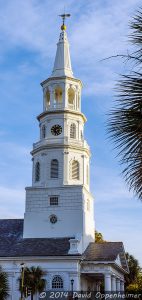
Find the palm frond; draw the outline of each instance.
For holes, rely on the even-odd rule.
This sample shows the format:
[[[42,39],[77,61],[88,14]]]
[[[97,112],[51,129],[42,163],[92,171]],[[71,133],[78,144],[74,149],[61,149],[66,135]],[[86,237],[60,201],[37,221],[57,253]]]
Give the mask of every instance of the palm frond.
[[[2,300],[6,300],[8,298],[9,294],[9,287],[8,274],[4,271],[3,270],[1,266],[0,269],[0,299]]]
[[[116,87],[117,95],[114,109],[111,110],[109,114],[108,125],[108,131],[110,138],[114,141],[115,147],[118,151],[118,155],[120,158],[120,163],[124,166],[122,173],[124,177],[130,188],[137,194],[138,198],[142,200],[142,73],[138,70],[141,70],[142,66],[142,8],[140,8],[134,16],[130,25],[132,32],[130,36],[130,40],[133,45],[137,47],[135,51],[131,54],[124,55],[125,59],[134,66],[133,71],[130,70],[130,73],[122,75],[117,83]]]
[[[142,198],[142,73],[134,72],[129,75],[122,75],[116,87],[117,92],[117,96],[115,108],[111,110],[109,114],[108,125],[108,129],[109,135],[114,142],[115,146],[118,150],[118,154],[120,157],[120,161],[123,166],[124,164],[123,175],[131,190],[132,188],[141,200]]]
[[[30,268],[26,267],[25,269],[24,267],[24,287],[30,288],[32,295],[36,294],[37,292],[41,292],[45,289],[46,285],[46,281],[43,277],[47,274],[46,273],[41,267],[37,266],[38,267],[32,266]],[[19,289],[21,292],[21,275],[19,279],[18,278],[19,284]]]

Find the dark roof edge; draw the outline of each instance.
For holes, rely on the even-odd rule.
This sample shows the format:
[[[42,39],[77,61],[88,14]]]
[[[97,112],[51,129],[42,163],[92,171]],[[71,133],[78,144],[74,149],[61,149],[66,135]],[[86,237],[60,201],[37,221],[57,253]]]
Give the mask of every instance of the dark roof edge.
[[[19,259],[19,260],[23,259],[22,260],[24,259],[27,260],[25,259],[29,260],[27,259],[31,260],[31,256],[34,261],[34,259],[53,259],[54,257],[54,261],[56,259],[61,259],[61,260],[67,257],[71,259],[74,258],[78,259],[80,260],[82,256],[81,254],[69,254],[65,255],[49,255],[45,256],[41,255],[42,256],[38,255],[35,256],[33,255],[34,256],[30,255],[32,256],[27,255],[29,256],[12,256],[6,257],[8,256],[2,256],[0,257],[0,261],[3,260],[15,260]]]

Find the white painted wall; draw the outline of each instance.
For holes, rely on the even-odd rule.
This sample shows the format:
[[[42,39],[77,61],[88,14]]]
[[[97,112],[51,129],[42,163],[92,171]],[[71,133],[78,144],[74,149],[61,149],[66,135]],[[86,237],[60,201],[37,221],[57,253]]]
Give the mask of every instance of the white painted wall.
[[[66,257],[68,258],[62,257],[64,258],[52,257],[24,257],[20,258],[0,258],[0,264],[3,268],[9,275],[10,293],[8,300],[15,300],[20,298],[18,278],[20,277],[21,262],[22,263],[24,262],[25,266],[29,267],[34,266],[39,266],[47,273],[44,277],[47,281],[46,291],[52,291],[52,281],[54,276],[59,275],[61,276],[63,280],[64,286],[63,290],[67,291],[71,291],[71,279],[74,279],[74,285],[73,287],[74,291],[87,291],[90,287],[91,291],[96,290],[96,285],[97,275],[102,274],[103,278],[106,274],[110,274],[110,276],[115,276],[115,278],[119,278],[120,280],[124,281],[124,275],[122,271],[106,262],[105,264],[89,262],[84,262],[80,264],[80,258]],[[35,300],[39,298],[35,297]]]
[[[59,237],[79,237],[81,245],[80,252],[81,250],[81,254],[87,246],[89,242],[94,241],[94,231],[93,200],[91,194],[85,190],[84,190],[82,186],[65,186],[62,188],[58,187],[54,188],[27,188],[26,193],[26,209],[24,217],[24,238],[38,238],[42,237],[46,238]],[[50,196],[59,196],[59,206],[50,206]],[[51,225],[50,216],[54,213],[57,217],[57,223]],[[90,200],[90,210],[86,212],[86,202],[84,206],[84,204],[87,200],[89,196]]]
[[[47,273],[44,277],[47,281],[46,291],[51,291],[52,289],[52,281],[54,276],[59,275],[61,276],[63,280],[64,286],[63,290],[70,291],[71,289],[71,279],[74,279],[74,290],[79,290],[80,288],[80,276],[79,269],[80,271],[79,262],[79,257],[78,259],[68,258],[67,259],[63,258],[59,258],[59,259],[55,257],[51,258],[32,258],[34,257],[29,258],[23,257],[22,259],[14,258],[16,259],[10,258],[12,259],[1,258],[0,260],[0,264],[3,268],[8,274],[9,275],[10,293],[8,300],[15,300],[20,298],[19,286],[18,279],[20,276],[21,263],[23,263],[24,261],[25,266],[29,267],[34,266],[39,266]],[[35,297],[36,300],[39,297]],[[29,298],[26,299],[30,299],[30,296]]]

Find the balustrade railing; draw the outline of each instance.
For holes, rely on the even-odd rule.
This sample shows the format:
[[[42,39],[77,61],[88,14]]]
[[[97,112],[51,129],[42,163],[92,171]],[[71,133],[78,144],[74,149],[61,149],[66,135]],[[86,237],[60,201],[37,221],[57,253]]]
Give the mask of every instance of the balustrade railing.
[[[75,110],[74,104],[68,104],[68,108],[72,110]]]
[[[63,103],[53,103],[52,105],[50,104],[51,105],[46,105],[46,111],[54,109],[59,109],[64,108],[63,105]],[[72,110],[76,110],[79,111],[79,108],[75,108],[75,105],[73,104],[68,104],[68,109]]]
[[[38,142],[33,144],[33,149],[35,149],[43,145],[54,144],[58,143],[67,144],[75,144],[77,146],[83,147],[82,146],[88,149],[89,149],[89,147],[86,141],[84,140],[80,141],[82,140],[73,139],[66,136],[63,137],[61,137],[57,139],[53,138],[52,137],[47,139],[48,138],[42,139],[42,140]]]

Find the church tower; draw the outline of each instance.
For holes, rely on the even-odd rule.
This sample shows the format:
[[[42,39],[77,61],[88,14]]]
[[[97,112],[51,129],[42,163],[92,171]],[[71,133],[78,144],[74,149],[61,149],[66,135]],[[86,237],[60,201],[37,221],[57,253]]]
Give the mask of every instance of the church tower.
[[[70,56],[69,45],[66,31],[66,27],[63,22],[59,38],[53,70],[51,76],[41,83],[43,94],[43,111],[37,118],[39,122],[40,133],[40,137],[39,141],[33,144],[32,157],[33,164],[32,181],[32,186],[26,188],[26,206],[24,218],[24,238],[57,238],[70,237],[74,244],[79,253],[82,253],[90,242],[94,241],[94,212],[93,199],[90,190],[90,149],[84,137],[84,125],[87,119],[81,111],[81,93],[82,85],[81,81],[73,76]],[[73,253],[73,247],[70,252]]]

